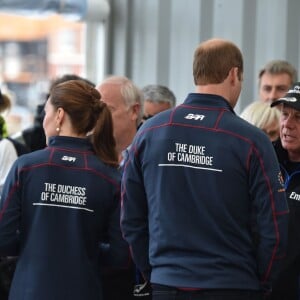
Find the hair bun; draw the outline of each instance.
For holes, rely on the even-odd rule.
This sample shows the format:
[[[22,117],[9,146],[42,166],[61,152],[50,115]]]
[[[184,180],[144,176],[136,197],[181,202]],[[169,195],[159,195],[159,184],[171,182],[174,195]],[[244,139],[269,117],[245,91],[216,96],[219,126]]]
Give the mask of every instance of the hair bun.
[[[101,96],[98,90],[92,87],[90,90],[91,96],[94,101],[96,101],[94,100],[100,101],[101,97]]]

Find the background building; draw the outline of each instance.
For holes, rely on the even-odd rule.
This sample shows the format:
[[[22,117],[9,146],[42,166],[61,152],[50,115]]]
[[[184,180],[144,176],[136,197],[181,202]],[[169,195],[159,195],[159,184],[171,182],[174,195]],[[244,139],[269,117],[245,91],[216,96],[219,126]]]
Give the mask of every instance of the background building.
[[[300,74],[300,20],[299,16],[300,6],[299,0],[129,0],[41,0],[37,3],[33,0],[22,3],[16,0],[6,1],[0,0],[0,12],[4,4],[18,10],[20,5],[26,6],[26,13],[31,23],[18,25],[18,37],[11,34],[10,26],[17,24],[15,21],[5,20],[0,15],[0,64],[2,80],[15,90],[17,84],[23,96],[17,101],[32,108],[41,99],[36,99],[51,78],[66,73],[75,73],[86,77],[98,84],[106,75],[113,74],[129,76],[139,87],[154,83],[166,85],[175,93],[178,103],[183,102],[187,93],[194,90],[192,74],[192,64],[194,48],[201,42],[209,38],[218,37],[231,40],[241,48],[245,59],[244,74],[244,86],[239,103],[236,108],[237,114],[248,104],[258,98],[257,79],[260,68],[267,62],[274,59],[284,59],[293,64]],[[60,14],[50,18],[50,22],[36,18],[46,10]],[[38,25],[32,25],[39,19]],[[27,84],[29,91],[23,86]]]
[[[65,20],[62,16],[54,15],[42,18],[32,18],[10,15],[0,15],[0,74],[1,88],[4,92],[9,93],[14,103],[14,107],[6,118],[9,125],[10,133],[15,133],[29,126],[33,121],[33,115],[37,105],[45,101],[45,95],[48,91],[50,80],[66,73],[81,75],[85,73],[85,26],[83,22]]]

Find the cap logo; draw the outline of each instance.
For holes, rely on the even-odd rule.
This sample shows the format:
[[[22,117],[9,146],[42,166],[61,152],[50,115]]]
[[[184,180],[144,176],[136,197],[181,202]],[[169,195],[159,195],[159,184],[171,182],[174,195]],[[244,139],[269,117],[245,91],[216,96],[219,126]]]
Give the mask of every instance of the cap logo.
[[[271,102],[271,107],[273,107],[279,104],[283,103],[287,105],[289,105],[293,108],[299,111],[300,111],[300,82],[298,82],[294,84],[286,94],[285,96],[278,99],[272,103]]]
[[[300,94],[300,86],[297,85],[292,88],[294,89],[289,90],[288,93],[296,93]]]
[[[293,97],[284,97],[280,99],[283,100],[284,100],[288,102],[297,102],[297,98]]]

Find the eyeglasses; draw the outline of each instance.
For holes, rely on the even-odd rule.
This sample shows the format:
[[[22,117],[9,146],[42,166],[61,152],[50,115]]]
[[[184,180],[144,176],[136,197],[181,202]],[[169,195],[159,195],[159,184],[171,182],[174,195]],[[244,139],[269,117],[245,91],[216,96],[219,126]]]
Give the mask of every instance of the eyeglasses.
[[[147,120],[151,118],[152,117],[154,116],[152,115],[146,115],[148,116],[144,115],[143,114],[142,120],[146,121]]]

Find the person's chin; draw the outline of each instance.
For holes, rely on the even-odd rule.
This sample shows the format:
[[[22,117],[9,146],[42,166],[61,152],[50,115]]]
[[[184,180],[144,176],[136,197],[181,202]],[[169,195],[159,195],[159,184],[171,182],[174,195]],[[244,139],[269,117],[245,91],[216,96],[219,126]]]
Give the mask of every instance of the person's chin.
[[[291,150],[295,149],[297,145],[296,144],[296,139],[289,138],[285,138],[283,139],[282,140],[282,144],[283,148],[287,150]]]

